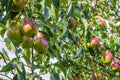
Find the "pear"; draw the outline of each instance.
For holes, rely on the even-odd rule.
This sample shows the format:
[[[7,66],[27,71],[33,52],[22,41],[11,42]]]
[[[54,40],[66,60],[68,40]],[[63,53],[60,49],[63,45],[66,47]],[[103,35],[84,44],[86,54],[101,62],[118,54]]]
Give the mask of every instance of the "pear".
[[[17,23],[14,21],[13,21],[10,26],[10,27],[7,32],[7,37],[12,40],[14,40],[20,42],[22,41],[22,37],[21,28],[20,24],[17,22]]]
[[[32,37],[36,35],[37,33],[37,29],[38,29],[36,25],[35,25],[33,21],[28,18],[24,18],[22,31],[23,31],[24,36]]]
[[[95,47],[99,45],[99,39],[95,37],[95,38],[92,39],[91,44],[90,42],[91,47]]]
[[[32,37],[28,37],[24,36],[23,38],[23,42],[21,43],[22,47],[22,48],[27,49],[32,47],[34,42],[34,39]]]
[[[42,33],[38,32],[37,37],[35,41],[34,47],[35,51],[42,54],[42,53],[46,53],[48,49],[48,42],[45,38]]]
[[[103,55],[102,58],[103,63],[107,64],[111,62],[113,58],[113,56],[111,52],[107,50]]]
[[[13,0],[13,4],[12,9],[13,12],[19,12],[24,8],[26,0]]]

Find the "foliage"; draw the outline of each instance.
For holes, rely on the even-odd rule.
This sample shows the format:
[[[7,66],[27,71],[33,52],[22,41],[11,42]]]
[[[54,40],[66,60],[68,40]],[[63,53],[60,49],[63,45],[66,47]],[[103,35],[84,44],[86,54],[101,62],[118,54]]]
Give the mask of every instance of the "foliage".
[[[12,10],[14,5],[12,0],[0,0],[0,34],[4,41],[8,50],[12,52],[16,57],[12,59],[10,59],[8,55],[9,53],[3,48],[0,52],[0,57],[1,61],[3,59],[6,64],[7,65],[3,66],[0,72],[4,72],[8,77],[9,72],[10,73],[14,76],[9,79],[18,80],[23,80],[32,79],[43,80],[41,76],[41,74],[50,74],[50,80],[91,80],[93,79],[92,74],[102,72],[103,74],[102,80],[118,80],[120,77],[120,69],[116,72],[112,71],[111,66],[111,64],[105,64],[103,63],[101,58],[107,49],[111,52],[114,57],[114,61],[115,59],[120,65],[120,9],[120,0],[26,0],[24,8],[22,10],[15,12]],[[10,27],[10,23],[15,20],[19,22],[22,26],[23,22],[23,17],[28,17],[34,21],[37,26],[39,31],[43,34],[47,40],[49,44],[49,46],[48,51],[44,54],[40,54],[35,51],[32,47],[28,49],[25,49],[21,47],[21,43],[13,40],[10,40],[5,34]],[[93,38],[95,38],[95,37],[99,39],[99,45],[95,47],[91,47],[90,43]],[[75,21],[75,25],[70,27],[69,23],[69,19],[74,17]],[[100,17],[103,21],[103,24],[98,20]],[[26,70],[27,67],[30,71]],[[51,62],[55,60],[57,62]]]

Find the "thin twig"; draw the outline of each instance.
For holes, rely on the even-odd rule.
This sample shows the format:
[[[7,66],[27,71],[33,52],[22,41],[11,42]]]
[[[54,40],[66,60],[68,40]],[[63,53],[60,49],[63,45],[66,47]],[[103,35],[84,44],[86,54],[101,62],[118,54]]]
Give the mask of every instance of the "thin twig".
[[[7,60],[6,62],[4,55],[0,52],[1,55],[5,63],[7,64]],[[15,72],[11,71],[13,75],[15,74],[13,73]]]
[[[33,45],[32,47],[32,51],[31,49],[32,53],[31,51],[32,55],[32,65],[31,65],[32,77],[33,77],[34,72],[33,68],[34,62],[33,57],[34,59],[33,49]],[[32,80],[34,80],[33,78]]]
[[[5,60],[4,55],[0,52],[1,55],[5,63],[7,64],[7,61]]]
[[[0,72],[0,76],[1,75],[10,79],[11,80],[13,79],[8,76],[4,74],[1,74]]]

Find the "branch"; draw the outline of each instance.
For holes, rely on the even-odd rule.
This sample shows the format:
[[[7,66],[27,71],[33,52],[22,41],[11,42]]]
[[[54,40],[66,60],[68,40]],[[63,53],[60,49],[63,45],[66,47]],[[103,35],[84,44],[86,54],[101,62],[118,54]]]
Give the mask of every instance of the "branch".
[[[5,63],[7,64],[7,60],[6,62],[4,55],[0,52],[1,55]],[[13,75],[15,74],[13,73],[15,72],[11,71]]]
[[[7,64],[7,60],[6,62],[4,55],[0,52],[1,55],[5,63]]]
[[[1,74],[0,72],[0,76],[1,75],[10,79],[11,80],[13,79],[8,76],[4,74]]]
[[[33,67],[34,63],[33,57],[34,59],[33,49],[33,45],[31,50],[32,52],[31,51],[32,55],[32,63],[31,65],[32,77],[34,73]],[[33,78],[32,80],[34,80]]]

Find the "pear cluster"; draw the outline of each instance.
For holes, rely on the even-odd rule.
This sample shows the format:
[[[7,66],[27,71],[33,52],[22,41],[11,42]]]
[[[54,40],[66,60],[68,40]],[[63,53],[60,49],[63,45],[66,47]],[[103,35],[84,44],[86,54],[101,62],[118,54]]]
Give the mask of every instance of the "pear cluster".
[[[16,41],[20,43],[20,47],[21,45],[23,49],[28,49],[33,47],[36,52],[41,53],[46,53],[46,52],[48,49],[48,41],[47,41],[42,33],[38,31],[38,28],[32,20],[28,18],[24,18],[22,26],[18,21],[16,22],[17,21],[12,21],[10,25],[10,27],[7,31],[7,37],[11,40],[12,40]]]
[[[114,58],[111,52],[107,50],[102,56],[102,59],[103,63],[108,64],[110,64],[111,69],[116,72],[117,71],[120,69],[120,65],[119,64]]]
[[[120,69],[120,65],[119,64],[114,58],[112,53],[108,50],[106,50],[102,55],[101,59],[102,57],[102,62],[105,64],[110,64],[111,69],[114,71],[118,71]],[[92,48],[96,48],[99,44],[99,39],[95,37],[95,38],[92,39],[90,43],[90,45]]]

